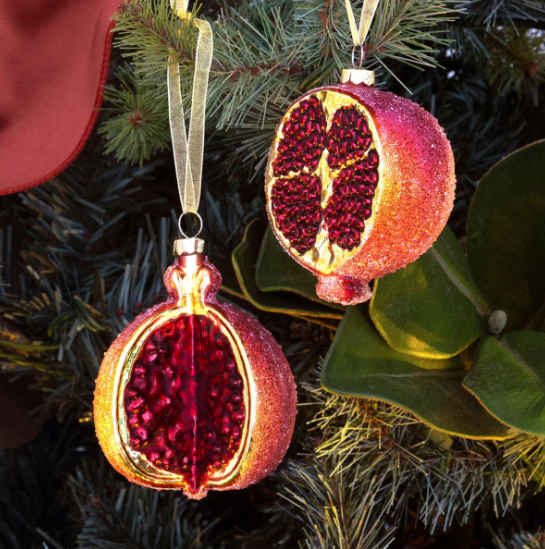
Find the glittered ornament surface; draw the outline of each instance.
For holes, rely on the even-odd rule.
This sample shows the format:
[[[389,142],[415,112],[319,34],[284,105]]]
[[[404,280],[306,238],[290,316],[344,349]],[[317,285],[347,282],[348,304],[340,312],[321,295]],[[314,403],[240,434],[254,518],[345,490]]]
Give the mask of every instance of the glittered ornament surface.
[[[372,296],[368,282],[400,268],[415,260],[431,246],[445,225],[453,205],[455,182],[453,155],[448,140],[433,116],[411,101],[363,84],[348,83],[316,89],[303,96],[289,108],[278,127],[268,164],[266,182],[268,214],[277,239],[295,259],[318,276],[317,294],[323,299],[348,305],[365,301]]]
[[[293,377],[281,349],[269,332],[248,314],[230,305],[217,303],[216,295],[221,283],[219,272],[200,254],[182,255],[164,276],[170,299],[142,314],[121,333],[106,354],[99,373],[94,401],[97,436],[106,456],[115,468],[133,482],[158,489],[181,489],[188,497],[200,499],[210,490],[225,490],[243,488],[258,481],[275,469],[284,456],[292,435],[296,410],[296,395]]]

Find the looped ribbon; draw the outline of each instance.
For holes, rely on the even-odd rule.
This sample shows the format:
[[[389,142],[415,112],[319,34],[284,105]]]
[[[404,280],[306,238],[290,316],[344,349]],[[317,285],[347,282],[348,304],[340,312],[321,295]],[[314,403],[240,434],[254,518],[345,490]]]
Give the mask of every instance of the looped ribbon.
[[[363,6],[360,19],[359,27],[357,27],[351,5],[350,0],[345,0],[346,7],[353,41],[355,47],[359,46],[363,46],[378,5],[379,0],[364,0]]]
[[[205,127],[205,111],[209,74],[212,62],[213,48],[213,37],[211,25],[206,20],[194,19],[193,21],[199,31],[195,57],[195,66],[189,134],[187,137],[181,93],[179,63],[175,62],[176,57],[171,55],[169,59],[168,78],[168,94],[170,125],[176,172],[181,203],[183,213],[197,213],[200,201]],[[188,0],[170,0],[171,7],[178,17],[186,21],[191,17],[187,10]]]

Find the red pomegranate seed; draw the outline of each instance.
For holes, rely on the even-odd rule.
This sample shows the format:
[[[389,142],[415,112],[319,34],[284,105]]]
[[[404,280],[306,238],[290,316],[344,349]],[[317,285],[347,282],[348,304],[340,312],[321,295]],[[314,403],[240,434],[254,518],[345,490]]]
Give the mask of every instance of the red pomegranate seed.
[[[326,136],[326,119],[320,100],[315,96],[310,96],[296,107],[282,127],[283,136],[278,144],[273,166],[274,176],[292,175],[288,178],[280,178],[275,181],[271,193],[271,209],[280,231],[298,253],[304,254],[313,247],[321,224],[324,219],[330,242],[335,243],[344,249],[351,250],[358,246],[365,228],[365,221],[372,216],[372,201],[378,181],[378,170],[379,156],[375,149],[370,150],[373,140],[365,114],[354,105],[341,107],[334,114]],[[317,168],[325,146],[327,150],[327,162],[330,169],[339,171],[332,184],[332,194],[325,209],[321,208],[322,183],[317,176],[311,175]]]
[[[320,205],[321,187],[321,182],[318,177],[304,174],[290,179],[278,179],[274,184],[271,195],[272,209],[276,222],[282,233],[290,242],[297,252],[303,254],[314,246],[322,218]]]
[[[304,170],[309,173],[315,170],[322,152],[325,134],[325,117],[323,109],[317,98],[313,97],[301,102],[295,110],[291,113],[290,118],[282,127],[283,137],[278,144],[277,154],[273,164],[273,171],[275,176],[284,176],[293,173],[297,173]]]
[[[242,398],[242,379],[237,370],[230,344],[226,337],[208,317],[192,315],[170,323],[151,334],[135,364],[125,391],[125,408],[128,418],[131,448],[142,453],[159,468],[178,473],[197,491],[211,470],[230,460],[238,448],[245,414]],[[135,398],[129,397],[134,391],[138,394]],[[187,352],[191,345],[194,353]],[[214,405],[220,395],[220,402]]]
[[[364,220],[369,219],[372,213],[369,188],[354,183],[364,177],[378,182],[378,174],[377,170],[369,171],[368,162],[363,160],[341,170],[333,182],[333,193],[326,207],[324,216],[328,232],[329,240],[344,249],[350,250],[356,247],[361,242],[361,235],[365,227]],[[369,154],[374,153],[376,162],[378,165],[378,154],[372,150]]]
[[[372,137],[364,114],[359,111],[356,107],[350,106],[345,106],[337,110],[334,115],[328,135],[328,165],[333,169],[338,169],[345,165],[347,160],[363,158],[372,142]]]

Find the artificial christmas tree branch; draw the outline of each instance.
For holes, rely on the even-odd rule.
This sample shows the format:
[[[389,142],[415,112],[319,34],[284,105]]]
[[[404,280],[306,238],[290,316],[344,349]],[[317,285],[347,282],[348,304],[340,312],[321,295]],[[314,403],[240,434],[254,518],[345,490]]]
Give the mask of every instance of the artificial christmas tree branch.
[[[61,177],[29,192],[2,199],[0,238],[2,259],[1,312],[13,324],[2,334],[0,363],[10,376],[34,375],[34,385],[47,402],[39,414],[56,414],[61,422],[49,421],[39,439],[24,448],[0,452],[0,545],[13,549],[47,547],[181,547],[248,548],[384,547],[395,536],[396,546],[439,547],[461,543],[462,532],[474,532],[473,546],[519,549],[544,545],[538,530],[540,498],[531,499],[544,485],[544,437],[513,431],[504,442],[466,440],[434,431],[400,408],[361,398],[340,397],[323,392],[312,372],[331,344],[333,333],[301,319],[260,311],[229,293],[230,298],[258,315],[281,342],[296,378],[310,381],[300,391],[299,423],[289,456],[276,476],[237,494],[216,494],[194,505],[175,495],[133,488],[106,468],[99,457],[90,409],[98,366],[109,343],[139,312],[164,298],[161,274],[169,261],[177,217],[171,213],[172,156],[156,154],[168,146],[166,75],[169,54],[175,51],[190,88],[196,33],[169,18],[167,1],[126,3],[118,17],[119,43],[131,64],[117,62],[106,95],[111,110],[102,127],[110,154],[144,166],[136,170],[104,158],[104,149],[95,144]],[[404,31],[398,36],[374,21],[364,66],[375,68],[384,87],[403,95],[402,87],[378,62],[377,55],[412,92],[411,98],[438,118],[454,148],[458,178],[456,206],[449,222],[459,236],[465,234],[467,207],[482,175],[505,154],[521,144],[543,137],[543,89],[539,36],[533,30],[543,27],[543,3],[533,0],[482,0],[453,5],[466,10],[452,23],[453,12],[439,14],[438,2],[379,2],[379,8]],[[248,185],[251,175],[260,178],[277,123],[294,97],[316,85],[337,81],[340,68],[351,65],[351,39],[343,0],[303,0],[256,3],[242,0],[220,14],[215,36],[219,47],[211,85],[210,114],[201,212],[208,228],[209,250],[229,264],[231,253],[251,219],[265,216],[262,185]],[[207,2],[202,12],[212,22],[218,18],[217,2]],[[419,68],[443,65],[447,70],[413,70],[415,50]],[[25,334],[24,347],[9,346],[16,334]],[[427,29],[424,19],[435,12],[437,25]],[[351,0],[357,18],[362,2]],[[391,4],[410,12],[387,12]],[[438,40],[427,41],[428,31]],[[496,537],[485,526],[489,521]]]
[[[373,547],[387,547],[391,540],[386,536],[380,540],[381,526],[390,517],[413,517],[422,521],[433,531],[449,528],[453,522],[466,523],[477,509],[490,509],[498,516],[504,516],[508,510],[518,507],[526,496],[543,486],[544,439],[515,431],[507,440],[499,442],[470,440],[446,435],[427,427],[402,410],[389,404],[341,397],[327,393],[314,381],[304,385],[311,401],[319,405],[317,413],[309,422],[309,432],[305,444],[305,457],[291,462],[284,474],[291,484],[280,493],[292,505],[291,512],[306,524],[307,547],[313,547],[313,540],[319,540],[318,547],[365,547],[368,542]],[[364,485],[373,486],[373,490],[356,494]],[[371,516],[382,517],[378,523],[368,522]],[[497,547],[520,547],[501,544]],[[360,525],[365,516],[365,526]]]
[[[351,64],[352,46],[347,17],[342,3],[317,1],[293,2],[279,0],[256,7],[244,0],[240,5],[221,13],[214,28],[217,36],[208,99],[209,125],[218,129],[245,130],[255,128],[258,132],[270,124],[276,125],[278,114],[297,94],[321,83],[337,81],[341,69]],[[165,0],[155,3],[144,0],[124,4],[116,18],[117,46],[133,59],[137,97],[143,98],[144,89],[148,87],[161,97],[164,92],[169,55],[180,63],[183,96],[189,96],[195,37],[190,25],[180,24],[172,15]],[[455,10],[440,2],[432,3],[422,0],[381,2],[366,47],[363,66],[383,73],[389,62],[399,62],[418,67],[434,67],[439,65],[435,53],[449,44],[445,25],[459,15],[462,4],[458,3]],[[140,137],[131,138],[130,134],[142,135],[146,125],[150,128],[148,133],[155,135],[154,148],[167,148],[168,134],[164,131],[162,144],[160,127],[167,115],[164,109],[160,124],[149,117],[135,125],[133,117],[111,119],[103,130],[109,140],[108,149],[121,157],[140,162],[150,153],[139,148]],[[139,102],[137,98],[128,100],[127,80],[122,80],[120,92],[111,87],[106,96],[117,105],[123,94],[126,111]]]
[[[264,165],[273,131],[288,102],[299,92],[338,80],[339,70],[351,64],[351,39],[344,4],[338,1],[307,0],[294,2],[280,1],[253,9],[244,1],[219,16],[217,27],[216,58],[212,70],[209,101],[209,129],[224,128],[221,138],[237,144],[225,161],[225,170],[230,172],[238,166],[250,168],[253,176],[258,177]],[[509,62],[490,38],[496,25],[537,25],[545,19],[543,2],[535,0],[497,0],[492,7],[482,1],[456,5],[458,12],[439,3],[397,2],[380,2],[366,47],[363,66],[374,69],[387,82],[393,80],[382,64],[393,64],[396,72],[414,93],[413,100],[422,101],[413,75],[405,75],[402,62],[426,68],[444,63],[444,53],[469,61],[473,55],[475,62],[463,70],[475,72],[477,78],[484,73],[498,95],[505,98],[503,102],[496,102],[487,109],[513,111],[508,99],[509,91],[515,89],[520,97],[528,93],[535,104],[542,76],[534,39],[517,38],[518,57],[525,62],[508,69]],[[165,74],[169,52],[176,51],[182,63],[182,76],[191,72],[195,37],[171,19],[164,1],[152,6],[149,1],[126,4],[118,17],[118,46],[132,58],[136,73],[123,73],[120,84],[108,87],[105,94],[113,115],[103,125],[109,153],[139,164],[154,151],[168,148]],[[489,150],[489,144],[496,143],[499,151],[515,144],[501,141],[497,132],[488,126],[503,114],[495,113],[485,117],[478,127],[453,140],[454,147],[463,147],[485,131],[488,144],[471,147],[472,162]],[[456,81],[451,79],[449,95],[457,96],[461,91]],[[467,89],[466,110],[476,106],[471,96],[473,90]],[[453,110],[441,92],[437,98],[446,104],[444,110]],[[468,113],[468,120],[476,121],[482,112]],[[513,114],[512,119],[520,124],[526,117]],[[466,170],[472,173],[484,173],[484,167]],[[500,157],[486,157],[489,167]],[[444,118],[446,124],[457,124],[454,118]],[[515,135],[520,132],[520,127],[511,129]],[[355,3],[356,16],[360,7]]]

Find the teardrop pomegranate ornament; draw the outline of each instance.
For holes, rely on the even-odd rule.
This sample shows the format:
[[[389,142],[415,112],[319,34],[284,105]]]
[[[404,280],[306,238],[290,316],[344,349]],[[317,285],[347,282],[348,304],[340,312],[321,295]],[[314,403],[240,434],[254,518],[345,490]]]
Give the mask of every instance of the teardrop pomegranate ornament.
[[[270,333],[249,314],[229,304],[217,302],[216,296],[221,284],[221,274],[202,254],[202,240],[186,239],[175,243],[191,253],[180,253],[178,260],[165,272],[165,282],[170,298],[137,317],[116,339],[104,357],[97,381],[94,404],[96,432],[103,451],[112,465],[132,482],[155,489],[179,489],[190,498],[201,499],[210,490],[240,489],[259,481],[275,469],[283,458],[291,439],[296,413],[296,393],[294,380],[282,350]]]
[[[317,295],[323,299],[350,305],[368,300],[372,294],[368,282],[412,263],[432,245],[444,227],[453,205],[455,185],[454,160],[449,142],[435,118],[414,102],[374,88],[374,72],[361,70],[345,70],[342,75],[342,83],[315,89],[305,94],[290,107],[279,124],[270,154],[266,177],[267,210],[275,235],[288,253],[298,262],[318,276]]]

